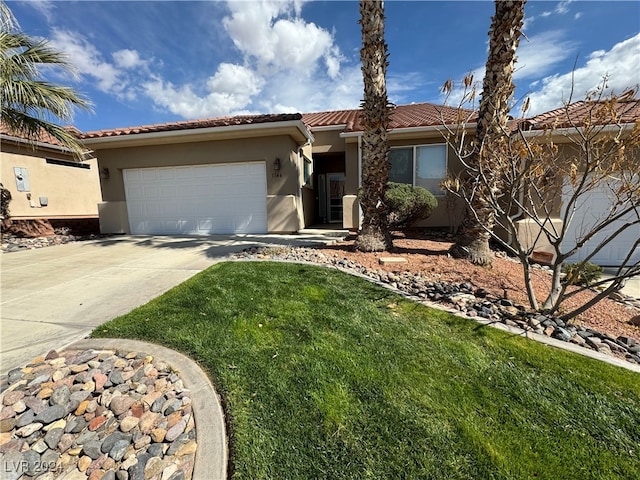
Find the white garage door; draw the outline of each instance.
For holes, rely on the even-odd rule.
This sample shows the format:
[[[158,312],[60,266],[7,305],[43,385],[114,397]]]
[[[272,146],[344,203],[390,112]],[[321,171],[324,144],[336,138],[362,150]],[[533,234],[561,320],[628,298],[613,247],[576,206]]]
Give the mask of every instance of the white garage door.
[[[575,245],[575,241],[584,237],[584,233],[592,230],[597,221],[605,217],[609,212],[612,203],[606,190],[590,192],[579,201],[575,217],[566,233],[563,245],[565,251]],[[595,264],[603,266],[620,266],[640,236],[640,225],[636,224],[627,228],[593,257],[590,261]],[[624,220],[631,221],[638,218],[632,213],[625,218],[613,223],[595,236],[588,242],[574,255],[568,259],[569,264],[584,260],[589,254],[595,250],[600,243],[619,228],[625,224]],[[640,246],[634,250],[633,256],[627,265],[640,261]],[[565,191],[563,195],[563,205],[569,200],[569,192]]]
[[[266,168],[264,162],[249,163],[130,169],[123,171],[124,182],[131,233],[141,235],[164,234],[194,234],[265,233],[267,229],[266,193]]]

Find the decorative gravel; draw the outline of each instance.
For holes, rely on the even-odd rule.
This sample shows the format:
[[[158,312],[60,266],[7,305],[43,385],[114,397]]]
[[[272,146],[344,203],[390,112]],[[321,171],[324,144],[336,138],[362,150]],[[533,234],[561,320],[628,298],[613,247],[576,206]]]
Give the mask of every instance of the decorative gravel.
[[[471,317],[476,317],[533,332],[624,359],[635,364],[640,364],[640,342],[628,335],[612,336],[581,325],[568,324],[556,317],[529,312],[521,305],[516,304],[510,300],[492,295],[484,289],[475,287],[470,283],[453,283],[441,281],[433,281],[419,273],[407,272],[391,272],[379,269],[368,268],[351,260],[328,254],[313,248],[300,248],[282,247],[260,248],[252,247],[234,256],[238,259],[274,260],[312,263],[339,268],[387,285],[416,299],[441,304]]]
[[[191,410],[191,396],[177,373],[161,360],[141,352],[121,352],[110,350],[68,350],[60,352],[52,351],[45,357],[39,357],[25,367],[11,370],[0,386],[0,455],[0,477],[7,480],[36,478],[40,480],[64,479],[117,480],[174,480],[191,479],[197,446],[195,422]]]

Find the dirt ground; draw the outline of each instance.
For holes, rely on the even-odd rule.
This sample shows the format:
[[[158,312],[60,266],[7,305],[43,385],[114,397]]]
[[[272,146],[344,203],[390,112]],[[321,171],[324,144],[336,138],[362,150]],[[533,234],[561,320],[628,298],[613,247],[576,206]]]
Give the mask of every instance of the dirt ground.
[[[518,304],[525,306],[529,306],[523,279],[522,268],[518,262],[508,258],[496,256],[491,269],[475,266],[468,261],[453,259],[447,253],[452,241],[429,238],[417,233],[406,235],[397,232],[394,236],[394,250],[390,253],[363,253],[354,251],[352,238],[321,249],[327,255],[337,255],[358,263],[368,268],[397,272],[408,271],[414,273],[420,273],[432,280],[456,283],[470,282],[475,288],[482,288],[494,295],[507,298]],[[640,339],[640,328],[626,323],[632,318],[640,314],[639,310],[609,299],[604,299],[576,318],[571,321],[575,324],[580,324],[615,337],[622,335]],[[543,300],[550,284],[550,275],[546,270],[534,269],[533,285],[539,301]],[[593,297],[594,292],[584,291],[567,300],[562,311],[570,311]],[[401,256],[408,261],[404,264],[379,265],[380,256]]]

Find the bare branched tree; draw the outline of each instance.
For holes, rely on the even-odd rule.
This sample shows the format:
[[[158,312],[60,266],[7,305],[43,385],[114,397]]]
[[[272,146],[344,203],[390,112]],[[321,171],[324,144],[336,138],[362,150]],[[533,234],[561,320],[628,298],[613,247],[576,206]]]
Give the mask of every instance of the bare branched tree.
[[[445,182],[448,189],[464,199],[475,218],[480,222],[482,213],[475,210],[475,198],[481,188],[490,194],[484,199],[495,212],[495,225],[491,228],[483,223],[484,231],[520,260],[531,309],[559,315],[564,321],[573,318],[622,287],[627,279],[640,273],[640,101],[636,98],[637,88],[619,95],[605,95],[606,79],[600,87],[587,95],[585,100],[572,103],[569,99],[562,108],[533,119],[520,122],[497,157],[490,175],[482,171],[477,173],[473,184],[452,178]],[[623,235],[631,240],[612,276],[586,286],[572,286],[591,261],[600,253],[611,247]],[[548,290],[543,298],[537,298],[532,281],[532,265],[540,251],[549,255],[551,274],[548,278]],[[462,123],[455,128],[447,127],[449,143],[463,160],[474,153],[464,137],[466,126]],[[566,309],[563,303],[588,287],[596,292],[586,303],[572,309]],[[570,276],[564,276],[563,265],[575,263]],[[473,86],[469,86],[464,98],[472,98]],[[498,182],[500,190],[488,188]],[[586,205],[598,205],[589,210]]]

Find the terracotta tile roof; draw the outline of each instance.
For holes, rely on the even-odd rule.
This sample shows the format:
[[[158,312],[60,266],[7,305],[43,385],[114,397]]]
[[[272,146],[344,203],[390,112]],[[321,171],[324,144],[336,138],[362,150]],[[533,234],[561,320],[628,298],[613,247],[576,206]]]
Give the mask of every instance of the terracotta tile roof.
[[[298,113],[294,114],[274,114],[248,115],[229,117],[212,118],[199,120],[193,120],[151,125],[121,128],[88,132],[82,133],[80,139],[87,139],[111,137],[129,135],[160,132],[186,130],[205,128],[244,125],[268,123],[297,120],[302,119],[302,115]]]
[[[402,105],[394,107],[391,116],[390,129],[436,126],[457,121],[460,114],[468,121],[475,121],[474,112],[430,103],[416,103],[418,104]],[[311,113],[303,114],[303,121],[312,129],[316,127],[346,125],[345,132],[362,131],[362,127],[360,123],[360,109]]]
[[[616,102],[614,110],[615,114],[615,120],[610,113],[598,116],[591,103],[584,101],[579,101],[571,104],[566,107],[562,107],[536,116],[526,120],[521,124],[525,129],[540,130],[551,127],[560,128],[564,128],[574,126],[584,126],[584,122],[591,114],[592,124],[601,125],[616,123],[623,124],[632,124],[640,119],[640,99],[630,98],[632,99],[623,100]],[[598,102],[603,105],[605,102]]]
[[[39,143],[51,145],[57,147],[63,147],[63,145],[56,139],[45,131],[41,130],[38,135],[35,141]],[[0,122],[0,134],[28,141],[26,135],[19,133],[17,133],[12,130],[4,123]],[[77,137],[80,135],[80,132],[74,127],[69,126],[64,128],[72,133]]]

